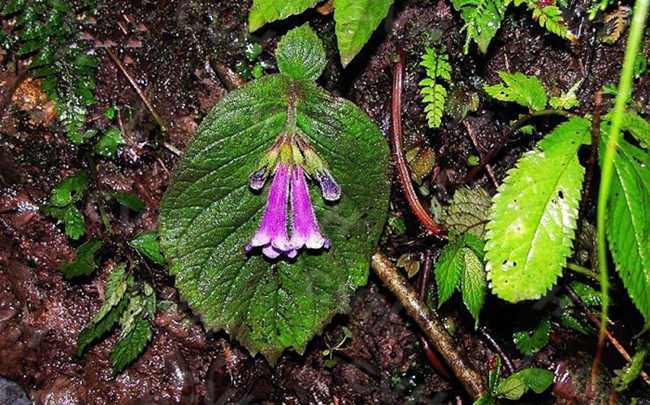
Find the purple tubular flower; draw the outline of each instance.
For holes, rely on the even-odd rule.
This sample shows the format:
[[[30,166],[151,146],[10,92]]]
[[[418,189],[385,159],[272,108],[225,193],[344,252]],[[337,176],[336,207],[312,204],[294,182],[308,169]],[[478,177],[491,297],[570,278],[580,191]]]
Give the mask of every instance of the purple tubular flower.
[[[319,183],[322,193],[324,199],[328,201],[335,201],[341,198],[341,189],[337,182],[328,170],[320,170],[316,172],[316,178]]]
[[[292,248],[297,250],[305,246],[310,249],[330,248],[330,241],[324,238],[320,231],[311,201],[306,181],[303,167],[297,166],[292,170],[291,182],[292,234],[290,242]]]
[[[274,177],[268,197],[265,211],[259,227],[257,231],[246,248],[246,251],[250,251],[256,247],[263,247],[262,251],[268,258],[277,258],[280,254],[292,251],[287,232],[287,204],[289,189],[289,183],[291,172],[289,165],[285,163],[279,163],[275,171]]]

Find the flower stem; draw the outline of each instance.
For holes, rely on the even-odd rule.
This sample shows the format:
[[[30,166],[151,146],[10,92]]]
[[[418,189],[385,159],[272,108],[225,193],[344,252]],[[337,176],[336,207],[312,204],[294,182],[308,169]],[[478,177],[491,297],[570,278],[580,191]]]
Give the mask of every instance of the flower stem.
[[[598,197],[597,210],[597,244],[601,289],[602,298],[601,315],[598,342],[598,349],[592,367],[592,386],[595,386],[607,325],[609,299],[608,290],[609,286],[608,279],[608,262],[605,233],[607,204],[612,183],[614,161],[616,156],[618,141],[622,125],[622,121],[628,98],[631,96],[634,64],[642,39],[650,0],[636,0],[620,79],[611,123],[611,127],[602,162],[601,180]]]
[[[585,267],[572,263],[567,263],[565,267],[575,273],[583,275],[588,277],[593,280],[599,283],[599,279],[598,274]]]

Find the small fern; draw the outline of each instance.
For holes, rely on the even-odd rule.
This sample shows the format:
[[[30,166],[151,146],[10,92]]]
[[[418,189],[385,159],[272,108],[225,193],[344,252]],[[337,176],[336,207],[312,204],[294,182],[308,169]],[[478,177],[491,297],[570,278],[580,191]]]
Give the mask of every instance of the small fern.
[[[514,2],[516,7],[524,3],[532,13],[532,18],[539,23],[540,26],[550,32],[570,41],[574,41],[578,39],[568,28],[562,16],[562,13],[558,6],[553,4],[547,5],[541,4],[535,0],[515,0]]]
[[[82,1],[78,9],[74,9],[69,3],[59,0],[12,0],[2,8],[2,18],[15,18],[16,23],[11,32],[2,38],[2,47],[15,53],[18,58],[26,59],[31,58],[29,69],[33,77],[43,80],[43,88],[55,103],[58,115],[71,142],[79,144],[89,137],[85,130],[87,107],[95,102],[93,94],[95,83],[94,79],[97,66],[96,57],[87,51],[82,44],[75,42],[78,35],[78,26],[77,15],[93,8],[92,1]]]
[[[444,52],[431,48],[426,48],[425,52],[420,63],[426,70],[426,78],[422,80],[419,84],[425,105],[425,111],[427,115],[428,125],[431,128],[438,128],[441,124],[447,97],[447,89],[441,82],[451,83],[451,66],[448,60],[448,55]]]

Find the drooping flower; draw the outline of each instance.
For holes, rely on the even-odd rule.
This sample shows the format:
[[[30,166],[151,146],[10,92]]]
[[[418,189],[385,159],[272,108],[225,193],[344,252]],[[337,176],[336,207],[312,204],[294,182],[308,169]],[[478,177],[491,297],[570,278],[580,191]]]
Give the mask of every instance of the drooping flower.
[[[303,168],[297,165],[292,171],[291,184],[292,233],[290,243],[294,249],[300,249],[304,247],[311,249],[329,248],[330,244],[330,240],[325,239],[321,233],[314,211],[308,189]]]
[[[273,179],[267,199],[265,211],[257,231],[245,249],[249,253],[256,248],[261,248],[262,254],[272,259],[285,255],[290,258],[296,257],[300,249],[329,249],[332,243],[322,235],[309,194],[306,175],[319,183],[324,200],[334,201],[340,198],[342,191],[325,164],[299,133],[283,133],[262,159],[259,166],[249,177],[249,185],[254,190],[262,190],[269,174],[273,173]],[[288,236],[288,203],[289,197],[291,202],[291,237]]]
[[[276,167],[264,214],[257,231],[245,249],[250,252],[253,248],[262,247],[263,252],[267,257],[274,258],[293,250],[289,242],[289,238],[287,232],[287,207],[291,169],[289,164],[281,162]]]

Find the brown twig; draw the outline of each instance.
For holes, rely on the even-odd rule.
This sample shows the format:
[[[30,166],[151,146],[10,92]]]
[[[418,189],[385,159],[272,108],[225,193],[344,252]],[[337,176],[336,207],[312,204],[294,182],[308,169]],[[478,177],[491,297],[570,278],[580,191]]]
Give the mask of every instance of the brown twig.
[[[463,120],[463,124],[467,131],[469,137],[480,158],[483,159],[483,153],[482,148],[479,147],[478,141],[473,127],[468,120]],[[488,162],[485,166],[487,174],[496,189],[498,187],[498,183],[495,176],[494,172],[490,164]]]
[[[558,115],[563,116],[568,118],[574,116],[574,114],[561,110],[553,110],[542,110],[533,112],[520,118],[511,126],[505,129],[501,137],[492,149],[480,160],[479,164],[472,169],[464,178],[464,183],[470,182],[501,150],[506,144],[514,132],[523,126],[532,119],[543,116]]]
[[[598,329],[600,329],[600,319],[592,312],[571,287],[565,286],[566,289],[571,300],[577,305],[578,305],[585,314],[591,323]],[[632,358],[629,353],[616,337],[606,329],[605,333],[605,337],[626,361],[631,362]],[[650,387],[650,376],[646,372],[642,370],[640,375],[645,383]]]
[[[515,370],[512,362],[505,352],[498,343],[489,333],[485,328],[481,328],[479,331],[501,358],[507,369],[511,375]]]
[[[224,85],[228,91],[231,91],[239,88],[245,85],[246,81],[237,73],[224,64],[218,61],[214,61],[210,63],[214,68],[214,70],[220,80]]]
[[[442,322],[436,314],[418,299],[417,293],[399,273],[397,269],[383,253],[377,252],[372,256],[372,268],[385,285],[391,290],[410,315],[425,333],[435,348],[445,359],[451,370],[461,383],[471,398],[477,400],[487,391],[481,376],[467,361],[462,353],[458,350],[458,346],[446,330]]]
[[[123,65],[111,49],[106,48],[105,51],[129,82],[143,102],[150,113],[163,132],[167,131],[167,126],[157,112],[156,112],[151,103],[137,84],[136,82]]]
[[[405,54],[400,50],[398,61],[394,64],[393,76],[392,99],[392,127],[391,141],[393,149],[393,157],[398,172],[398,176],[408,203],[413,213],[424,227],[428,231],[433,235],[441,237],[445,235],[445,230],[438,224],[434,221],[425,208],[421,204],[413,186],[406,161],[402,149],[402,136],[401,105],[402,89],[405,61]]]
[[[598,150],[600,138],[600,128],[602,108],[602,91],[598,91],[594,97],[594,111],[591,130],[591,142],[589,159],[587,163],[587,170],[585,178],[585,184],[581,201],[580,212],[584,215],[588,206],[593,190],[595,172],[598,161]]]
[[[424,263],[418,282],[418,297],[420,301],[425,302],[431,273],[432,253],[429,248],[425,253],[423,261]],[[449,380],[450,376],[449,372],[447,368],[430,346],[425,336],[421,333],[418,334],[424,352],[428,360],[432,366],[438,373],[440,375]]]

